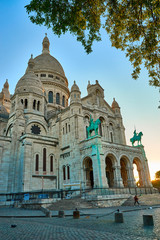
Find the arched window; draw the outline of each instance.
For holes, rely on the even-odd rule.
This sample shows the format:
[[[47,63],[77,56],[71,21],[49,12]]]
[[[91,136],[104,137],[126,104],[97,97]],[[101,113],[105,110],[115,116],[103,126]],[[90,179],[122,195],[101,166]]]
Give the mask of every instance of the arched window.
[[[53,103],[53,92],[51,91],[49,91],[48,96],[48,101],[49,103]]]
[[[70,166],[67,166],[67,178],[69,181],[70,177]]]
[[[38,101],[37,104],[37,111],[41,110],[40,109],[40,101]]]
[[[50,156],[50,172],[53,172],[53,156]]]
[[[68,130],[70,133],[70,125],[68,125]]]
[[[35,165],[35,171],[39,171],[39,156],[40,155],[36,154]]]
[[[105,137],[105,129],[104,131],[105,119],[102,117],[100,117],[99,120],[100,120],[99,129],[99,135]]]
[[[62,106],[65,107],[65,96],[63,96],[62,99]]]
[[[44,148],[43,151],[43,170],[45,173],[46,169],[46,148]]]
[[[99,128],[99,133],[101,137],[102,135],[102,125],[100,121]]]
[[[33,109],[37,108],[36,107],[36,100],[34,100],[33,103]]]
[[[63,166],[63,180],[66,180],[66,168],[67,167]]]
[[[25,102],[24,107],[26,110],[28,106],[28,100],[26,98],[24,102],[24,104]]]
[[[87,127],[86,125],[86,138],[88,138],[88,134]]]
[[[56,104],[60,104],[60,94],[58,93],[56,93]]]
[[[110,132],[110,139],[112,143],[113,141],[113,134],[114,133]]]
[[[110,136],[110,141],[113,142],[113,137],[114,133],[113,124],[111,123],[109,124]]]

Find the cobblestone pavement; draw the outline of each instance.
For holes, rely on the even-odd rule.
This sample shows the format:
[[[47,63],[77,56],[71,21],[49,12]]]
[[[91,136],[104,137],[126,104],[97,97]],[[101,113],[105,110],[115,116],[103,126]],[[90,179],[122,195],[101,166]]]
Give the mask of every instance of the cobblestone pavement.
[[[9,208],[0,208],[0,217],[4,217],[5,215],[5,217],[9,216],[8,217],[13,216],[24,217],[22,216],[29,217],[39,217],[37,216],[42,217],[46,215],[41,211],[39,210],[31,210],[19,208],[13,208],[7,207]]]
[[[96,215],[85,216],[81,216],[80,219],[74,219],[70,216],[63,218],[59,218],[55,217],[51,218],[42,217],[34,218],[0,218],[0,240],[54,240],[52,239],[61,240],[96,240],[94,239],[110,240],[160,240],[160,208],[149,209],[145,209],[136,211],[123,212],[124,219],[124,223],[114,223],[114,213],[107,215],[105,214],[112,212],[114,209],[107,209],[107,211],[104,209],[93,211],[91,212]],[[154,221],[154,227],[143,227],[143,215],[146,214],[153,215]],[[14,228],[11,228],[11,224],[15,224],[18,225]]]

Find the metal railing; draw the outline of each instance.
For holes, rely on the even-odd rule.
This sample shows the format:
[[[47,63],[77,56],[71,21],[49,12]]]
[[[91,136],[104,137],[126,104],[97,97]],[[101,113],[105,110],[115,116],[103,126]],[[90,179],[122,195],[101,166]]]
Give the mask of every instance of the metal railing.
[[[148,194],[159,193],[158,189],[148,187],[144,187],[138,188],[140,187],[137,187],[133,188],[98,188],[82,189],[78,189],[70,190],[72,189],[64,190],[65,189],[57,190],[43,190],[27,192],[7,193],[1,193],[0,196],[0,202],[12,202],[10,203],[18,202],[22,203],[22,202],[30,200],[34,200],[38,202],[39,200],[39,202],[43,199],[69,199],[79,197],[85,197],[99,195],[117,195],[126,194],[135,195]]]

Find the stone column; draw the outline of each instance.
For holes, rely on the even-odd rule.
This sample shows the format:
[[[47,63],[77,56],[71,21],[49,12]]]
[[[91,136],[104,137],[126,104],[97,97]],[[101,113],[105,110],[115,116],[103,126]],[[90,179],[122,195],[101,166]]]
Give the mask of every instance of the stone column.
[[[137,165],[137,169],[139,177],[139,181],[140,187],[144,187],[145,185],[145,180],[144,173],[144,169],[142,167],[138,166]]]
[[[128,181],[128,187],[136,187],[136,183],[134,177],[133,171],[133,167],[128,167],[126,168],[127,172],[128,179],[127,183]]]
[[[113,168],[114,172],[114,187],[124,187],[123,182],[121,175],[121,167],[117,165],[118,166],[114,166]]]
[[[104,155],[102,149],[101,138],[100,136],[96,136],[92,145],[92,161],[93,165],[94,183],[94,187],[97,188],[108,188],[108,185],[105,172],[105,162]]]

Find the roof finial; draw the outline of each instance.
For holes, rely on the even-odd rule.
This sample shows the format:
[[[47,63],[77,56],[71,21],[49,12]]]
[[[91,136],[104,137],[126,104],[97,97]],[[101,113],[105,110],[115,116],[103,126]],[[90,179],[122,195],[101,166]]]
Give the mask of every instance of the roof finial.
[[[47,33],[45,33],[45,37],[44,37],[43,41],[42,45],[43,43],[43,48],[42,53],[50,53],[49,48],[50,44],[49,40],[47,36]]]

